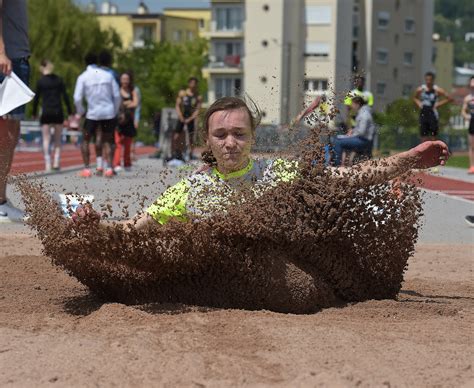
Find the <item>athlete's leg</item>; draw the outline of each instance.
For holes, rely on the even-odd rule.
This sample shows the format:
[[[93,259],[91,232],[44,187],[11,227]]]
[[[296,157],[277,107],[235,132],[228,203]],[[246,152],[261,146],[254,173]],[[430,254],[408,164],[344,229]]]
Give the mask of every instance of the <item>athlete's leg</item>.
[[[6,201],[6,191],[7,177],[10,171],[14,154],[14,151],[19,138],[20,130],[20,124],[19,120],[4,119],[0,118],[0,194],[0,204]]]
[[[45,170],[47,171],[51,170],[51,164],[50,145],[51,139],[50,124],[44,124],[41,126],[42,136],[42,145],[45,164]]]
[[[54,127],[54,151],[53,168],[58,169],[60,166],[60,161],[62,142],[62,135],[63,125],[61,124],[55,124]]]
[[[470,165],[469,172],[470,174],[474,174],[474,134],[469,134],[469,153]]]

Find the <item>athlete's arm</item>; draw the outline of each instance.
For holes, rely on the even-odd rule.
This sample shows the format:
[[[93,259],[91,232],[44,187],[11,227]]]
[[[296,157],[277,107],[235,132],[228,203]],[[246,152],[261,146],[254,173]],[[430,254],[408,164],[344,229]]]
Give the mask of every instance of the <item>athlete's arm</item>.
[[[435,104],[435,109],[439,108],[440,107],[453,101],[453,98],[447,94],[445,90],[441,88],[438,88],[437,91],[438,95],[444,97],[444,98]]]
[[[78,79],[77,79],[73,96],[74,103],[76,110],[77,114],[81,115],[81,116],[85,113],[85,109],[83,104],[84,92],[84,82],[82,74]]]
[[[138,95],[135,89],[134,89],[132,93],[131,92],[132,100],[126,101],[124,101],[124,106],[127,102],[126,107],[131,109],[133,108],[136,108],[139,104],[139,100]]]
[[[469,94],[464,98],[462,107],[461,112],[461,113],[465,120],[469,120],[471,119],[471,115],[468,110],[468,103],[471,98],[471,95]]]
[[[183,91],[181,90],[178,95],[177,99],[176,100],[175,109],[177,113],[178,117],[178,119],[182,122],[186,121],[184,119],[183,113],[181,111],[182,95]]]
[[[200,112],[202,105],[202,97],[198,95],[196,107],[194,111],[190,117],[186,120],[188,123],[194,121],[198,116]]]
[[[356,178],[371,182],[374,184],[382,183],[396,178],[412,169],[423,169],[445,164],[449,157],[449,151],[447,146],[443,141],[430,141],[424,142],[409,150],[380,160],[375,167],[370,161],[361,164],[356,168],[341,168],[334,170],[348,172]]]
[[[7,75],[10,75],[12,69],[12,65],[10,60],[6,54],[3,36],[3,0],[0,0],[0,72]]]
[[[412,98],[415,103],[417,106],[417,107],[421,109],[422,107],[422,103],[419,97],[421,93],[422,89],[423,88],[419,87],[415,90],[415,92]]]

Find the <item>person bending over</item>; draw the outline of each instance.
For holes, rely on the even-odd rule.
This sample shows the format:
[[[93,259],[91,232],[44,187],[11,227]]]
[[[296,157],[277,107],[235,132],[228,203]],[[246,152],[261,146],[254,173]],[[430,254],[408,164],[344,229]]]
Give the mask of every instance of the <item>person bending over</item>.
[[[128,220],[120,222],[127,227],[140,229],[154,223],[165,224],[171,220],[188,221],[197,217],[206,217],[223,210],[231,197],[244,186],[253,186],[256,197],[266,189],[282,182],[290,182],[298,177],[297,162],[280,158],[272,160],[266,159],[254,159],[251,155],[251,148],[255,139],[255,130],[259,123],[259,119],[242,99],[235,97],[224,97],[215,101],[209,108],[204,117],[204,132],[207,149],[203,154],[203,158],[209,166],[205,171],[193,174],[167,189],[154,203],[149,206],[145,213]],[[382,173],[374,175],[383,183],[407,172],[405,162],[411,162],[414,168],[426,168],[445,163],[449,155],[447,146],[441,141],[425,142],[408,151],[386,158],[384,163],[375,168]],[[98,214],[89,206],[82,206],[73,216],[73,221],[79,221],[84,217],[93,217],[98,219]],[[374,173],[374,167],[369,164],[360,164],[361,168],[353,170],[354,174],[364,175],[370,170]],[[338,170],[348,170],[342,167]]]

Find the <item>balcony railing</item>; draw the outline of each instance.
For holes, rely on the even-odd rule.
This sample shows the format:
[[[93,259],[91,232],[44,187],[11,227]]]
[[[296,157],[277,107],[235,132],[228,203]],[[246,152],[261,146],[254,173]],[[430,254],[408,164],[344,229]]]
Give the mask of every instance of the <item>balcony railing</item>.
[[[229,55],[222,58],[223,57],[216,57],[218,58],[211,56],[209,58],[208,67],[211,68],[242,68],[242,57],[239,55]]]

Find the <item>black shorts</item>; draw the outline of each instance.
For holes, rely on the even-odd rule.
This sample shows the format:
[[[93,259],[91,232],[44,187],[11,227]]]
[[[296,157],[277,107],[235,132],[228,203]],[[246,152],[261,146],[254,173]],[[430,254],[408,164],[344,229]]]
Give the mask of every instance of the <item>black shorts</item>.
[[[430,109],[431,110],[423,110],[420,114],[420,118],[419,122],[420,126],[420,134],[422,137],[437,136],[439,128],[439,121],[434,111]]]
[[[96,120],[86,119],[84,125],[84,129],[89,135],[94,136],[96,135],[97,128],[99,128],[100,127],[103,133],[111,133],[113,134],[117,126],[117,120],[118,119],[114,118],[113,119],[103,120]]]
[[[182,133],[184,130],[185,124],[179,120],[178,119],[177,124],[175,129],[175,133]],[[195,121],[193,120],[187,124],[188,134],[189,132],[190,138],[193,134],[195,129]]]
[[[62,124],[64,121],[63,111],[57,111],[55,112],[43,112],[40,118],[40,123],[41,125],[46,124]]]
[[[474,118],[472,115],[470,120],[468,132],[470,135],[474,135]]]

